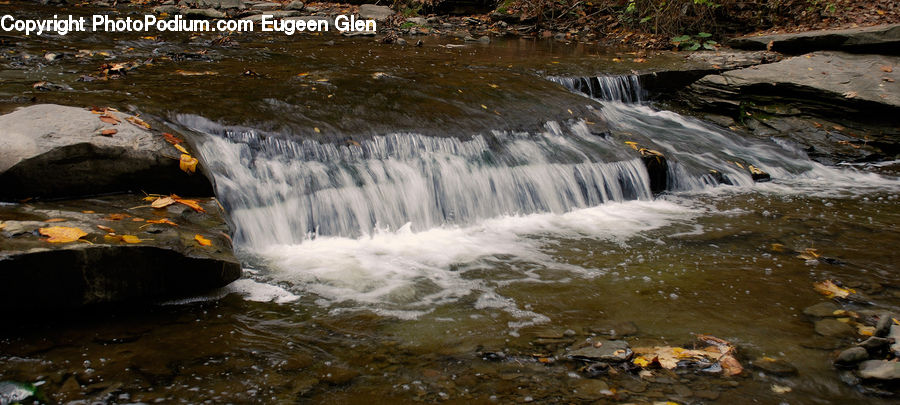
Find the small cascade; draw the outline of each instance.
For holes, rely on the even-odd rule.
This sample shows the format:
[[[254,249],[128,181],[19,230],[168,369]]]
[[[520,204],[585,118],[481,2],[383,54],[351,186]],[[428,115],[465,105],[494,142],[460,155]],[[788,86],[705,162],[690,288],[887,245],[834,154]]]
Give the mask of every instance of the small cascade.
[[[236,225],[235,240],[245,245],[298,244],[318,236],[360,237],[381,230],[396,230],[408,224],[412,231],[421,231],[447,224],[465,225],[500,216],[539,213],[564,213],[574,209],[592,207],[608,201],[652,200],[647,172],[639,159],[627,154],[620,159],[603,161],[604,148],[625,150],[594,139],[582,125],[574,125],[564,137],[557,123],[548,123],[546,132],[531,134],[496,132],[490,135],[500,146],[491,149],[484,135],[468,139],[428,137],[416,134],[393,134],[341,145],[306,140],[299,142],[265,135],[251,130],[221,127],[197,117],[181,117],[182,122],[211,135],[198,147],[214,177],[217,194]]]
[[[646,101],[646,93],[640,84],[639,76],[634,75],[611,75],[607,76],[587,77],[548,77],[548,80],[558,83],[562,85],[570,90],[581,93],[593,98],[605,101],[616,101],[628,103],[641,103]]]

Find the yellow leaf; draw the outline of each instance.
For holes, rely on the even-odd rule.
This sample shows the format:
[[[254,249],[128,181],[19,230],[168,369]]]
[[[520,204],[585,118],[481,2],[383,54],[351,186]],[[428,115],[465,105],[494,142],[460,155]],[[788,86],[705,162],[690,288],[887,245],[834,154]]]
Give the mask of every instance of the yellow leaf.
[[[168,197],[162,197],[157,199],[151,203],[151,207],[159,209],[159,208],[163,208],[175,203],[175,199],[170,196]]]
[[[777,252],[783,252],[785,247],[783,244],[777,243],[773,243],[771,246],[771,250]]]
[[[480,106],[484,109],[488,109],[489,108],[485,105],[483,104]]]
[[[175,200],[179,203],[187,206],[199,212],[206,212],[199,204],[196,200],[185,199],[177,198],[176,196]]]
[[[39,228],[39,232],[41,235],[48,236],[47,242],[56,243],[66,243],[75,241],[88,234],[79,228],[71,227],[65,227],[53,226],[55,227]]]
[[[856,292],[851,289],[847,289],[837,286],[834,282],[830,280],[826,280],[826,281],[813,284],[814,289],[821,294],[825,295],[829,298],[846,298],[851,294]]]
[[[127,243],[132,244],[140,243],[142,240],[138,237],[134,235],[121,235],[121,240]]]
[[[173,144],[174,147],[178,150],[184,154],[188,154],[189,156],[189,152],[182,146],[178,144]]]
[[[179,163],[180,169],[188,173],[193,173],[196,171],[196,167],[198,163],[198,159],[194,158],[187,154],[182,154],[180,158],[180,162]]]
[[[314,131],[317,133],[321,133],[321,131],[318,127],[314,127]]]
[[[492,88],[499,88],[499,86],[495,84],[489,83],[488,86],[490,86]]]
[[[627,141],[624,143],[630,146],[635,150],[639,150],[639,149],[636,142],[631,141]]]
[[[205,246],[211,246],[212,244],[210,240],[206,238],[205,238],[199,234],[196,234],[194,238],[200,245]]]
[[[126,120],[139,127],[144,129],[148,129],[148,131],[151,127],[150,125],[141,119],[135,116],[131,116],[126,118]]]
[[[875,331],[875,327],[871,326],[858,325],[857,327],[858,329],[858,333],[863,336],[873,336]]]
[[[650,365],[651,363],[650,361],[643,357],[642,356],[638,356],[632,361],[634,364],[644,368]]]

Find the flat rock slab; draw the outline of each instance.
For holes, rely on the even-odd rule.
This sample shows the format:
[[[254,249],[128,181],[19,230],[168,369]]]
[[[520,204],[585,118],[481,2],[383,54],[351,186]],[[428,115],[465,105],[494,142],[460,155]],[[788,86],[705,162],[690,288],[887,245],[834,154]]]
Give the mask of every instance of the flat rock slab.
[[[384,6],[380,6],[372,4],[364,4],[359,7],[359,16],[365,19],[373,19],[380,22],[385,20],[394,14],[394,12],[390,7]]]
[[[233,254],[226,225],[217,202],[210,198],[197,200],[206,213],[199,212],[180,203],[159,209],[151,208],[141,195],[121,195],[90,199],[22,204],[0,204],[0,279],[5,291],[0,296],[0,309],[18,311],[34,309],[69,309],[95,304],[122,302],[144,302],[195,295],[227,285],[241,276],[240,264]],[[38,230],[54,226],[77,228],[88,234],[76,241],[64,243],[51,243]],[[195,238],[196,234],[211,241],[209,246],[202,245]],[[121,235],[132,235],[140,241],[128,243]],[[170,223],[150,223],[167,219]]]
[[[167,142],[159,132],[144,129],[127,121],[129,115],[117,112],[107,113],[121,121],[115,125],[99,120],[100,115],[83,108],[46,104],[31,106],[0,116],[0,169],[0,200],[12,201],[32,197],[60,198],[130,191],[143,191],[153,193],[180,193],[186,195],[212,195],[211,186],[206,178],[199,173],[187,174],[179,168],[180,152]],[[103,130],[115,130],[115,134],[103,135]]]
[[[900,380],[900,362],[895,361],[877,360],[869,360],[861,363],[857,372],[860,377],[864,379],[887,380]]]
[[[837,30],[824,30],[796,33],[753,36],[743,36],[726,41],[727,45],[736,48],[754,50],[768,49],[774,51],[795,54],[804,53],[821,50],[838,50],[855,52],[883,53],[896,55],[900,53],[900,24],[885,25]]]
[[[577,360],[593,361],[612,362],[622,362],[627,360],[632,356],[633,352],[625,341],[613,340],[599,340],[585,347],[573,347],[569,349],[568,357]]]
[[[680,89],[705,76],[730,70],[739,69],[762,64],[772,63],[781,59],[780,53],[760,51],[722,50],[720,51],[703,51],[690,53],[680,62],[670,67],[652,68],[648,71],[638,71],[639,79],[643,87],[652,93],[659,93],[664,96],[669,92]]]

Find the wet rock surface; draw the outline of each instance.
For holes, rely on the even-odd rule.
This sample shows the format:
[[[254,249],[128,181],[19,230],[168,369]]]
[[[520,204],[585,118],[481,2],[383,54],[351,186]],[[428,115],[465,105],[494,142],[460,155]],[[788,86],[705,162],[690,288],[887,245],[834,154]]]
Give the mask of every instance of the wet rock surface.
[[[33,197],[55,198],[128,191],[143,191],[151,193],[189,193],[193,195],[211,195],[211,187],[207,179],[198,173],[188,174],[179,168],[180,152],[167,143],[159,132],[148,130],[128,121],[130,115],[110,111],[108,122],[101,120],[101,116],[83,108],[46,104],[27,107],[0,117],[0,148],[4,151],[0,159],[0,199],[11,200]]]
[[[834,30],[824,30],[795,33],[770,35],[737,37],[726,41],[727,45],[735,48],[755,50],[768,49],[773,51],[796,54],[820,50],[839,50],[857,52],[896,54],[900,53],[900,24],[894,24]]]
[[[159,209],[152,208],[140,197],[127,195],[90,199],[0,206],[0,217],[3,221],[0,231],[0,271],[5,286],[9,289],[0,299],[4,309],[71,309],[88,305],[118,302],[145,302],[199,294],[225,285],[240,277],[242,268],[232,252],[227,228],[217,203],[211,199],[197,200],[204,213],[181,204],[175,204]],[[76,228],[87,234],[75,241],[66,243],[50,243],[39,231],[53,226]],[[197,234],[209,241],[208,247],[198,242]]]

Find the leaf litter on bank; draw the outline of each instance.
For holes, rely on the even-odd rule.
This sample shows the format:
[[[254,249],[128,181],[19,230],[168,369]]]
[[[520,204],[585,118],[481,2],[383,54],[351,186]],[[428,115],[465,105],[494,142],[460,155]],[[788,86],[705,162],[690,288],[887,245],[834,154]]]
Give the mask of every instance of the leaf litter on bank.
[[[652,347],[640,347],[632,349],[637,356],[631,361],[634,365],[644,368],[658,367],[669,370],[675,369],[681,364],[687,363],[708,364],[708,368],[712,368],[716,365],[720,366],[724,375],[729,376],[737,375],[743,372],[743,368],[735,357],[735,348],[730,342],[708,335],[697,335],[698,343],[704,347],[689,349],[681,347],[664,346]]]
[[[832,280],[826,280],[822,282],[817,282],[813,284],[814,289],[821,294],[822,294],[829,298],[846,298],[853,294],[857,292],[852,289],[843,288],[834,283]]]

